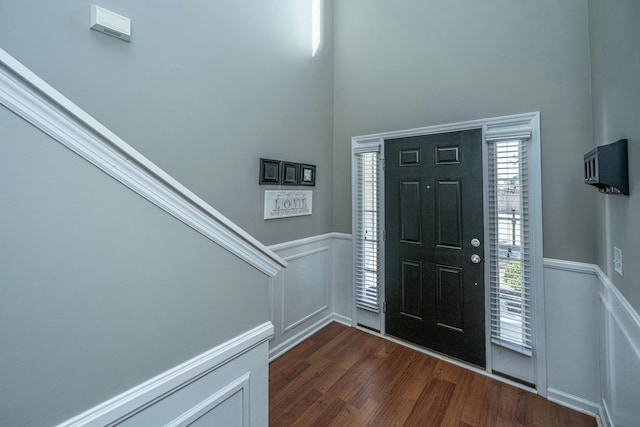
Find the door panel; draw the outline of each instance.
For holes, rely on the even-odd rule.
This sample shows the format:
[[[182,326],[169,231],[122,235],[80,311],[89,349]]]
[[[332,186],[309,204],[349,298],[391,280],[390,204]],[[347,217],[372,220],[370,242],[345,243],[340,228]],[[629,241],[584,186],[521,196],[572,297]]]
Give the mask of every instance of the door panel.
[[[400,150],[400,166],[414,166],[420,164],[420,150],[411,149],[409,150]]]
[[[422,262],[403,260],[401,261],[402,267],[401,287],[402,289],[401,314],[411,316],[421,320],[422,308],[422,288],[420,284],[422,281]]]
[[[461,186],[460,181],[456,181],[438,180],[436,188],[436,221],[437,239],[436,244],[440,247],[446,247],[456,249],[462,249],[462,229],[461,206]]]
[[[385,228],[386,232],[385,251],[385,295],[387,306],[385,317],[387,333],[480,366],[485,366],[484,271],[482,262],[475,264],[471,262],[471,255],[476,254],[483,258],[483,245],[474,248],[470,243],[473,238],[483,239],[482,133],[480,129],[467,131],[385,140]]]
[[[400,198],[400,218],[401,240],[406,243],[420,243],[422,234],[421,208],[420,181],[401,181]]]
[[[436,291],[437,297],[436,302],[437,324],[442,327],[446,327],[459,332],[464,332],[464,316],[463,312],[464,306],[460,303],[463,299],[463,290],[462,269],[449,266],[436,265],[437,274],[436,279]]]

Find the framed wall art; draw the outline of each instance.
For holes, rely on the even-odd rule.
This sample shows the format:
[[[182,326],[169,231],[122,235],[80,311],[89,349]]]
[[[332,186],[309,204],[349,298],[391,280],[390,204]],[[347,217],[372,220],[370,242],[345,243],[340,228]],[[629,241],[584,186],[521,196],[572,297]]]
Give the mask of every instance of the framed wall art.
[[[260,158],[260,167],[259,184],[269,184],[278,185],[280,181],[280,169],[281,161],[275,160]]]
[[[298,185],[299,181],[299,174],[300,168],[298,163],[286,162],[282,162],[282,168],[280,184],[285,185]]]
[[[300,185],[305,186],[315,186],[316,176],[316,166],[307,164],[300,164]]]

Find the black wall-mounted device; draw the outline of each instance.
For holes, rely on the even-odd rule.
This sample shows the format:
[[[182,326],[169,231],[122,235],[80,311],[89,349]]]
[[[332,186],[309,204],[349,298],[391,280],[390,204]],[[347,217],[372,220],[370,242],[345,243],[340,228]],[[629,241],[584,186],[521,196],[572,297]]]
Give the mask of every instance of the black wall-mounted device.
[[[584,155],[584,165],[585,183],[597,187],[601,193],[629,195],[628,164],[627,139],[622,139],[610,144],[599,146],[590,151]]]

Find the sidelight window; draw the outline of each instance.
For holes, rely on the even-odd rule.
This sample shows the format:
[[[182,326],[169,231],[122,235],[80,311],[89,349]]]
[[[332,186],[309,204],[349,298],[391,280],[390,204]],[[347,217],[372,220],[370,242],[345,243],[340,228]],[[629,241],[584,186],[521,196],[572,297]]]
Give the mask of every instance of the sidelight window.
[[[380,256],[379,249],[380,240],[379,231],[379,174],[379,146],[375,146],[376,151],[355,152],[354,171],[355,176],[354,187],[354,231],[356,307],[377,313],[379,309]]]
[[[493,343],[509,347],[522,353],[530,355],[532,350],[531,263],[531,254],[529,232],[528,175],[527,140],[508,140],[488,141],[489,213],[490,254],[489,261],[491,324],[491,338]]]

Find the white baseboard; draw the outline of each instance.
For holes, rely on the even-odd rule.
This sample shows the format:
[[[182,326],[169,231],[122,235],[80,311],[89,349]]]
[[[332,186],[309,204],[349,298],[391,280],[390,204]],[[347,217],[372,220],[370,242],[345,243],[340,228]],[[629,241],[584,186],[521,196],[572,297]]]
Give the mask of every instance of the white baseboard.
[[[334,321],[349,327],[352,327],[352,319],[344,316],[333,313],[334,314],[329,315],[298,333],[279,345],[271,349],[269,353],[269,361],[271,362],[287,352],[303,341]]]
[[[333,316],[333,320],[338,323],[351,327],[353,326],[353,322],[352,318],[334,313]]]
[[[596,403],[587,400],[552,388],[547,388],[547,399],[551,401],[585,414],[596,417],[603,412],[601,406]]]
[[[280,344],[270,349],[269,354],[269,363],[288,351],[333,321],[334,321],[334,315],[332,314],[325,317],[308,327],[304,329]]]
[[[245,357],[258,347],[266,348],[267,342],[273,335],[273,324],[267,322],[194,358],[163,373],[59,425],[59,427],[102,426],[134,419],[141,423],[139,416],[145,417],[145,412],[153,413],[153,407],[162,405],[163,401],[170,402],[168,409],[163,407],[164,415],[171,417],[163,420],[162,424],[183,418],[204,408],[213,408],[220,402],[221,392],[228,393],[248,388],[249,376],[254,381],[264,382],[267,378],[259,372],[262,370],[267,371],[267,361],[259,354],[252,358]],[[207,387],[207,395],[203,398],[189,390],[190,386],[210,376],[215,382]],[[225,372],[225,378],[232,377],[234,381],[228,382],[222,378],[215,378],[215,373],[244,357],[245,359],[233,371]],[[187,405],[184,409],[173,402],[174,397],[182,393],[189,393]],[[267,397],[255,392],[255,398],[266,401]],[[257,388],[266,387],[268,384],[259,384]],[[249,401],[243,401],[242,406],[247,405]]]

